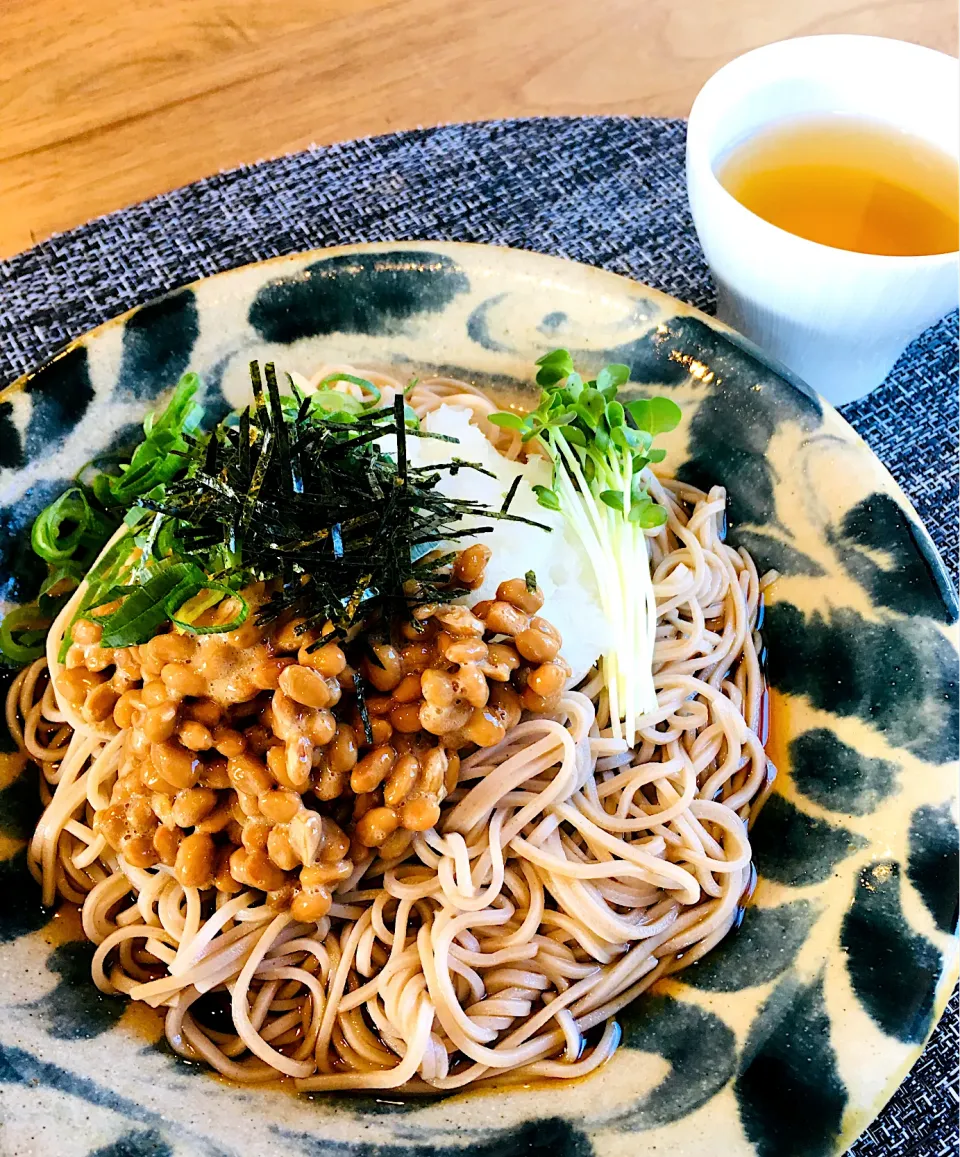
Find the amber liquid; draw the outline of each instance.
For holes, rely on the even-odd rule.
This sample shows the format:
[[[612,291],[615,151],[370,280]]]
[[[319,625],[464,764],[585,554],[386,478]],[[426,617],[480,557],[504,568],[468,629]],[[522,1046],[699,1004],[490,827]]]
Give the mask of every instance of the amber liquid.
[[[928,143],[884,125],[846,116],[824,116],[786,121],[763,130],[733,150],[717,166],[717,176],[723,186],[748,209],[774,225],[806,239],[837,248],[873,254],[911,256],[956,252],[960,235],[959,184],[957,161]]]

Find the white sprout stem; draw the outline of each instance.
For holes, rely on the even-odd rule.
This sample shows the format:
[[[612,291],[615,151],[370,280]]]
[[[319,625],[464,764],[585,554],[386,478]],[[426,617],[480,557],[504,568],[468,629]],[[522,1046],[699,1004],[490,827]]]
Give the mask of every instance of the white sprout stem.
[[[652,671],[657,619],[648,547],[643,529],[629,520],[632,462],[608,456],[604,464],[606,477],[597,479],[597,489],[616,489],[625,495],[623,513],[595,500],[594,489],[586,481],[578,457],[561,435],[552,443],[560,458],[555,483],[561,510],[586,549],[595,576],[603,610],[611,626],[615,643],[603,656],[603,673],[609,699],[612,734],[635,744],[638,718],[656,709],[657,703]]]
[[[564,462],[556,472],[556,485],[561,508],[565,518],[570,522],[585,548],[593,570],[604,614],[614,628],[619,617],[617,591],[611,588],[612,577],[617,569],[606,564],[613,555],[607,532],[606,522],[581,471],[579,461],[563,440],[557,440]],[[603,654],[603,672],[609,699],[610,721],[614,738],[622,739],[619,687],[616,649],[612,647]]]
[[[621,519],[621,530],[625,548],[621,553],[625,577],[629,584],[629,577],[635,573],[637,560],[636,553],[636,526],[629,521],[633,470],[632,455],[624,463],[624,476],[622,480],[622,490],[624,497],[624,510]],[[637,706],[637,688],[638,662],[628,662],[625,683],[625,698],[628,708],[625,718],[626,741],[631,748],[634,744],[636,736],[635,717]],[[642,639],[637,636],[638,620],[636,602],[628,588],[624,591],[626,615],[626,636],[635,655],[642,663],[643,652],[639,645]]]
[[[629,637],[633,642],[636,661],[629,665],[629,702],[635,714],[628,716],[628,741],[632,746],[636,739],[636,718],[655,711],[658,705],[653,673],[657,625],[658,619],[651,570],[648,538],[642,527],[629,521],[633,479],[633,458],[628,455],[623,458],[624,525],[630,538],[630,550],[624,555],[628,562],[623,571],[628,581],[639,582],[642,600],[630,596],[630,591],[626,591],[631,630]]]
[[[636,718],[656,709],[657,703],[652,670],[656,631],[656,613],[646,536],[641,527],[629,521],[633,475],[632,456],[619,457],[611,453],[606,457],[613,489],[618,489],[623,495],[624,508],[622,516],[612,509],[607,508],[618,527],[621,546],[615,558],[620,573],[627,662],[618,664],[617,679],[622,684],[626,740],[631,746],[636,742]]]

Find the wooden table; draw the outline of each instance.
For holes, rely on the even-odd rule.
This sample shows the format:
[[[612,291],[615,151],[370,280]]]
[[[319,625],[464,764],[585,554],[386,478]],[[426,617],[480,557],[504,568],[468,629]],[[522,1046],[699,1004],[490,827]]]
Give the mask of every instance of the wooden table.
[[[0,11],[0,256],[7,256],[55,232],[224,168],[334,140],[442,122],[540,114],[686,114],[698,87],[723,63],[753,46],[790,36],[832,32],[870,33],[912,40],[953,53],[957,36],[956,0],[285,0],[3,0]]]

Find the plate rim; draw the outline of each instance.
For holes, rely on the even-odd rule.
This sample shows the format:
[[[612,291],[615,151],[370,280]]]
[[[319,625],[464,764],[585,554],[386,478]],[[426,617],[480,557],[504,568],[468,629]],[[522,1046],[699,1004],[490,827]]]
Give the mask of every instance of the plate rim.
[[[688,316],[699,320],[779,378],[794,391],[817,402],[825,414],[840,422],[847,436],[866,451],[905,511],[909,514],[939,588],[957,599],[956,585],[931,536],[907,494],[879,456],[829,401],[732,327],[695,306],[628,275],[569,258],[511,246],[422,238],[393,241],[362,242],[301,250],[230,267],[172,287],[101,322],[70,339],[33,368],[21,374],[0,389],[0,404],[25,389],[34,378],[72,351],[121,326],[140,311],[188,290],[213,283],[226,286],[232,279],[257,270],[268,274],[268,280],[280,279],[287,268],[355,254],[409,252],[434,252],[454,258],[463,253],[502,255],[520,265],[547,267],[561,273],[571,266],[579,278],[585,277],[607,284],[621,295],[640,293],[662,307],[667,315]],[[930,1029],[924,1040],[910,1047],[909,1058],[890,1075],[871,1104],[861,1103],[850,1125],[837,1136],[835,1153],[840,1154],[876,1119],[921,1056],[935,1032],[960,976],[960,939],[956,932],[951,939],[953,950],[949,960],[944,959],[935,993]],[[944,633],[954,651],[960,650],[954,637]]]

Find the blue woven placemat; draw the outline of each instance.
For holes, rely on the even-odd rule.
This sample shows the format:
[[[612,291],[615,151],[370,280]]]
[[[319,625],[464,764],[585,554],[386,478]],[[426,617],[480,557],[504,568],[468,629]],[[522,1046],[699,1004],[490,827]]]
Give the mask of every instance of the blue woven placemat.
[[[423,238],[483,242],[557,254],[628,275],[712,312],[715,297],[688,211],[683,178],[685,127],[683,121],[610,117],[533,119],[419,130],[318,149],[224,173],[82,226],[0,264],[0,382],[33,368],[65,342],[126,309],[191,280],[242,264],[304,249],[353,242]],[[954,315],[928,330],[902,357],[885,383],[868,398],[842,410],[892,472],[915,505],[953,574],[957,566],[957,319]],[[850,1151],[857,1157],[943,1157],[957,1153],[957,1002],[955,997],[927,1050],[882,1114]]]

